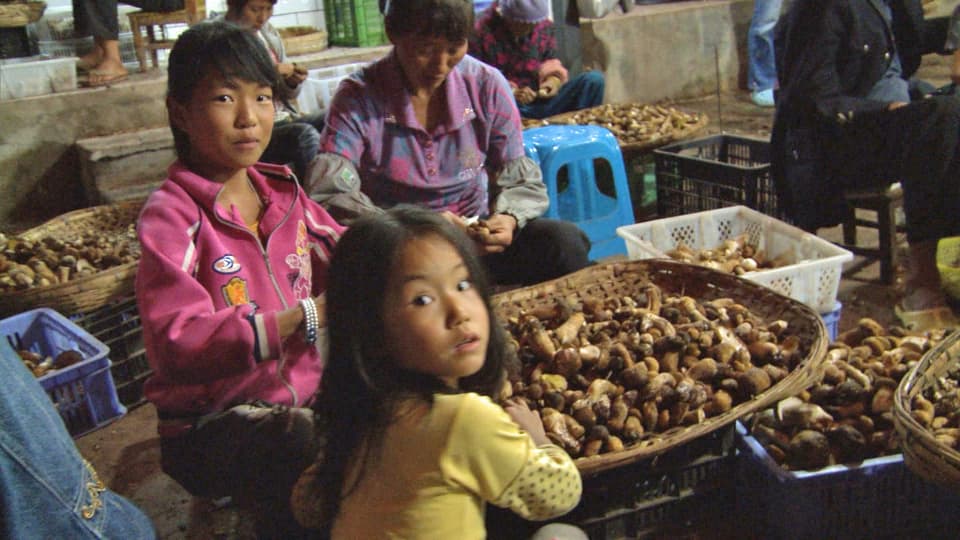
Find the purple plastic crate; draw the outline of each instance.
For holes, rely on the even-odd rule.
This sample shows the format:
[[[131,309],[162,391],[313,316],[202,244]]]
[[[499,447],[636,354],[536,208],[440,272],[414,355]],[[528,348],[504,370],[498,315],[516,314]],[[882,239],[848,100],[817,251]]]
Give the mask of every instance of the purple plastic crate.
[[[103,426],[126,413],[126,408],[120,404],[110,370],[109,347],[54,310],[47,308],[39,308],[0,320],[0,332],[15,350],[28,350],[44,357],[55,357],[66,350],[77,350],[84,359],[76,364],[44,375],[37,380],[51,398],[65,423],[68,431],[75,438]]]

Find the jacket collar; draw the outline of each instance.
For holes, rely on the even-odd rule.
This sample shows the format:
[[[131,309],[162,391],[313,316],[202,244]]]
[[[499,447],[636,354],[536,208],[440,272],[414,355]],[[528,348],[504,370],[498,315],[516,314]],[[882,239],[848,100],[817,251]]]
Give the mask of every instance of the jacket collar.
[[[383,63],[382,81],[387,102],[384,119],[385,123],[402,125],[411,129],[426,132],[425,126],[419,126],[410,98],[410,94],[404,84],[405,77],[394,48]],[[441,88],[446,98],[446,115],[430,135],[447,133],[456,131],[475,118],[476,113],[470,100],[466,82],[458,64],[448,75]]]
[[[261,217],[261,230],[270,232],[289,214],[296,199],[300,188],[294,180],[269,179],[257,170],[258,164],[247,168],[248,177],[264,205],[264,211]],[[168,177],[187,192],[205,212],[216,216],[221,220],[243,226],[243,223],[235,223],[228,210],[217,206],[216,199],[223,187],[221,184],[209,180],[197,174],[178,160],[168,168]]]

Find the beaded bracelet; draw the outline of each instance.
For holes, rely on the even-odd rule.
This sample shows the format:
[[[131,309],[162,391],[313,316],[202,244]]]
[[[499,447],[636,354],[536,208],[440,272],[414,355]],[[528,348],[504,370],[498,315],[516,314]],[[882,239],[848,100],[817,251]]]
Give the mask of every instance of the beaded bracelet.
[[[301,307],[304,313],[305,339],[306,343],[312,344],[316,342],[318,334],[319,320],[316,306],[312,299],[307,298],[299,301]]]

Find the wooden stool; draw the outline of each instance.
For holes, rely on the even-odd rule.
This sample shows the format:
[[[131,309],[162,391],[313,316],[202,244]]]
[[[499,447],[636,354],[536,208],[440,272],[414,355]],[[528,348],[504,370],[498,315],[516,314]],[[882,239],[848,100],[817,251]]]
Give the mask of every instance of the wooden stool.
[[[149,51],[154,69],[158,68],[158,49],[171,49],[176,39],[169,38],[165,24],[181,24],[192,25],[204,19],[206,12],[204,0],[185,0],[184,9],[175,11],[163,12],[135,11],[128,15],[135,49],[141,71],[147,72],[147,63],[146,56]]]
[[[844,196],[848,206],[848,212],[842,224],[843,240],[839,245],[858,255],[879,260],[881,267],[880,273],[881,281],[886,284],[893,284],[895,272],[896,245],[898,228],[896,222],[896,208],[902,208],[903,194],[899,181],[886,187],[846,191]],[[878,233],[878,247],[864,247],[857,243],[857,226],[876,229]],[[857,216],[857,209],[875,212],[875,220]]]

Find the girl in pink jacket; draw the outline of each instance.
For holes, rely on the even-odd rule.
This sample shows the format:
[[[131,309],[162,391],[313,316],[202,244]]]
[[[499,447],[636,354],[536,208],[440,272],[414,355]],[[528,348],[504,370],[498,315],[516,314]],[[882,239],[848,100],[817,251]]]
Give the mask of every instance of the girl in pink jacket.
[[[273,95],[277,78],[273,62],[255,36],[229,23],[198,24],[179,37],[169,59],[167,107],[178,156],[162,186],[149,198],[141,214],[138,231],[143,253],[135,285],[146,350],[154,374],[145,382],[145,395],[158,409],[163,469],[197,497],[232,497],[255,512],[259,537],[295,538],[303,534],[290,515],[288,500],[292,483],[315,456],[313,421],[308,407],[320,382],[322,364],[317,339],[323,324],[322,300],[328,257],[343,228],[303,193],[287,168],[257,163],[270,139],[274,116]]]

